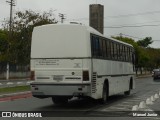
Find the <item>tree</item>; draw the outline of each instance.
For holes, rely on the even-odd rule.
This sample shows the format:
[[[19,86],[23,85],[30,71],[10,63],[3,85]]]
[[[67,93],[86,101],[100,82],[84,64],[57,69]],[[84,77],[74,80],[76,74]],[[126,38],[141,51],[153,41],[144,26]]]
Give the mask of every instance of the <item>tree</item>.
[[[57,23],[57,22],[54,17],[53,11],[51,9],[49,12],[37,13],[33,11],[29,10],[25,10],[27,11],[20,11],[16,12],[16,13],[13,19],[12,34],[12,40],[9,41],[10,45],[9,52],[10,54],[8,58],[10,62],[14,63],[25,64],[29,64],[30,58],[31,42],[32,32],[34,27],[46,24],[53,24]],[[6,21],[4,25],[4,28],[8,28],[5,26],[8,26],[8,21]]]
[[[112,36],[112,38],[125,42],[130,44],[134,47],[135,51],[136,61],[135,59],[136,72],[137,74],[137,70],[140,69],[142,74],[142,68],[146,67],[146,66],[148,63],[150,59],[149,55],[148,54],[144,48],[139,46],[137,42],[134,42],[136,41],[132,39],[127,37],[117,36],[116,37]]]
[[[135,63],[136,61],[136,66],[138,63],[138,59],[137,59],[138,57],[136,56],[139,56],[140,50],[138,45],[135,41],[135,40],[127,37],[117,36],[112,36],[112,38],[125,42],[132,45],[133,46],[135,50],[136,59]]]
[[[150,46],[149,45],[153,43],[152,38],[153,37],[146,37],[145,39],[137,41],[137,44],[142,47],[146,48]]]
[[[7,32],[3,30],[0,30],[0,62],[3,62],[7,60],[7,53],[8,43]]]
[[[149,55],[150,59],[150,61],[148,65],[148,67],[152,70],[155,68],[159,68],[160,66],[160,55],[159,57],[160,53],[160,49],[151,48],[147,48],[146,50]]]

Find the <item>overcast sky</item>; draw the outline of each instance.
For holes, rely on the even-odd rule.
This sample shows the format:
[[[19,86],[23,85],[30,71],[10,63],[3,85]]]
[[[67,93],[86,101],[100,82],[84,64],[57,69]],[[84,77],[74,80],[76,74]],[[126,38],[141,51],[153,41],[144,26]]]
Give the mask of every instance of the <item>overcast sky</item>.
[[[156,48],[160,48],[160,0],[16,0],[16,5],[14,8],[14,12],[20,10],[24,11],[30,9],[38,12],[49,11],[50,9],[54,10],[56,19],[59,20],[58,13],[62,13],[66,15],[66,22],[73,21],[77,21],[86,25],[90,24],[89,23],[89,5],[92,4],[96,4],[96,3],[104,5],[104,14],[105,18],[104,23],[104,32],[105,36],[108,36],[117,35],[121,33],[130,36],[135,37],[135,40],[138,40],[138,38],[152,37],[154,41],[154,42],[151,46]],[[5,18],[9,18],[9,10],[10,8],[6,0],[0,0],[0,25],[4,19]]]

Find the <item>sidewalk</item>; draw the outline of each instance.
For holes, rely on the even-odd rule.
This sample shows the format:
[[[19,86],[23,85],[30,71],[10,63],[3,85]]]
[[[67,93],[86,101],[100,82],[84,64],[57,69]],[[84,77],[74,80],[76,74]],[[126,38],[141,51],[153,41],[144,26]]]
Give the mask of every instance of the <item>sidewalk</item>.
[[[143,74],[141,75],[136,75],[136,79],[141,78],[152,77],[152,75],[150,74]]]
[[[19,80],[17,81],[22,80],[22,81],[25,80],[30,80],[30,78],[13,78],[15,79],[10,79],[8,80],[4,79],[0,79],[0,83],[2,81],[14,81]]]

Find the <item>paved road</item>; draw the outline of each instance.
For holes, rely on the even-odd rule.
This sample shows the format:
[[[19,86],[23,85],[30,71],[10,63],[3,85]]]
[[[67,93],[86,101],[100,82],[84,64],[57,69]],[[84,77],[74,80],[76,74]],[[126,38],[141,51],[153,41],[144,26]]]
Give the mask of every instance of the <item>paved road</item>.
[[[136,81],[136,90],[132,91],[131,95],[126,97],[122,94],[117,95],[110,97],[108,103],[104,105],[99,104],[97,101],[89,100],[73,100],[68,103],[69,104],[63,105],[54,105],[51,100],[52,99],[39,99],[31,97],[31,98],[15,100],[16,101],[5,102],[1,102],[0,105],[0,111],[30,111],[34,112],[39,111],[43,112],[44,111],[51,111],[52,115],[53,115],[53,111],[61,111],[59,115],[59,116],[63,116],[63,112],[66,111],[70,111],[70,112],[73,116],[77,114],[76,113],[75,111],[80,111],[82,112],[77,112],[79,115],[86,116],[101,117],[101,120],[103,116],[116,115],[121,115],[123,117],[118,118],[119,119],[124,119],[123,116],[127,115],[131,113],[128,112],[126,115],[125,111],[130,111],[132,110],[133,105],[139,105],[139,103],[154,95],[160,91],[160,81],[153,81],[151,77],[148,78],[144,78],[138,79]],[[154,112],[154,108],[153,106],[157,104],[153,104],[153,105],[148,106],[143,110],[153,110],[153,114]],[[158,117],[147,117],[147,118],[148,119],[158,119]],[[155,103],[159,101],[160,103],[160,98],[154,103]],[[157,107],[156,110],[160,110],[160,108]],[[115,116],[114,118],[110,118],[112,119],[118,119],[116,118]],[[125,119],[127,120],[127,116]],[[145,118],[146,119],[146,117],[144,117],[144,120]],[[137,118],[135,119],[139,119],[139,118]],[[60,119],[62,118],[57,118]]]

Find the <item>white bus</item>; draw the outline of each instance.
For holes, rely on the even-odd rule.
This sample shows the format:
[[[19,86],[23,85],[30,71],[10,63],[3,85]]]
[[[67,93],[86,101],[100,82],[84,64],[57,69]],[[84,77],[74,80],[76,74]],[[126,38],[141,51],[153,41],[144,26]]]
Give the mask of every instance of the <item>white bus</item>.
[[[106,103],[108,96],[109,96],[124,92],[126,95],[130,95],[130,90],[135,88],[134,73],[134,51],[133,47],[129,44],[110,38],[105,37],[94,29],[90,27],[82,25],[76,24],[69,24],[67,25],[63,24],[61,25],[45,25],[34,28],[32,39],[31,52],[31,78],[35,80],[31,85],[31,88],[33,96],[39,98],[44,98],[51,97],[54,103],[58,104],[66,102],[73,97],[88,97],[96,99],[100,99],[102,103]]]

